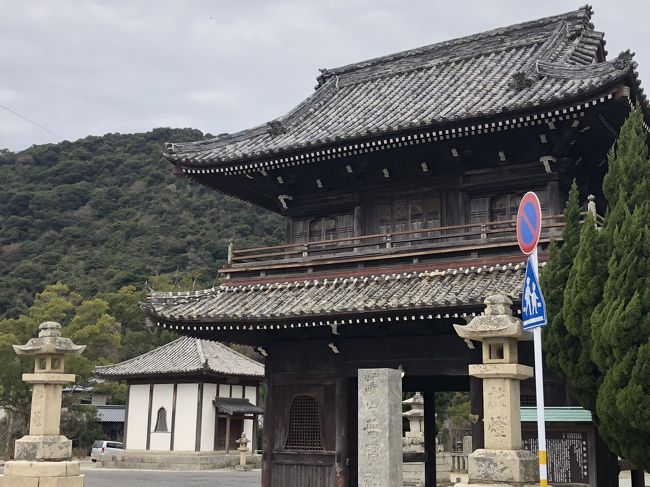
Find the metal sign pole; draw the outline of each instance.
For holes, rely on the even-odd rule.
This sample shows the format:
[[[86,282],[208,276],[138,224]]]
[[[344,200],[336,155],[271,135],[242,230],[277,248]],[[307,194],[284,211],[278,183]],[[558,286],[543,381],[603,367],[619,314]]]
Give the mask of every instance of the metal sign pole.
[[[535,375],[538,440],[540,487],[547,487],[548,483],[547,476],[547,458],[546,443],[544,395],[542,341],[541,327],[538,326],[533,329],[534,345],[534,365]],[[537,245],[529,257],[536,276],[539,276],[538,269],[538,256]]]

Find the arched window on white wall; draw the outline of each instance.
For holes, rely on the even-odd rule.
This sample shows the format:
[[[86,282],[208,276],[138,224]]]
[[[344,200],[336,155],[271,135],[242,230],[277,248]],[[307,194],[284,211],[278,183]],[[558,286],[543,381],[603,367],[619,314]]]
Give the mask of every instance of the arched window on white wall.
[[[154,432],[168,432],[167,423],[166,408],[162,407],[158,410],[156,423],[155,427]]]

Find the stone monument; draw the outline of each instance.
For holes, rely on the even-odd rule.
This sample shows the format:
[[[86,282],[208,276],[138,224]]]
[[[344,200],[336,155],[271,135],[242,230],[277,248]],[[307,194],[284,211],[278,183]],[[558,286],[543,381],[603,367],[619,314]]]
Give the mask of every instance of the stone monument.
[[[473,485],[478,484],[482,486],[521,486],[534,485],[539,480],[537,458],[530,452],[522,449],[520,413],[520,381],[533,376],[533,368],[518,363],[517,340],[531,340],[531,335],[523,330],[521,319],[513,318],[511,309],[512,301],[505,295],[495,295],[485,299],[486,309],[484,314],[472,319],[467,326],[454,325],[457,333],[462,338],[482,342],[482,351],[483,363],[469,366],[469,375],[483,379],[485,448],[474,451],[468,458],[468,483]],[[457,487],[468,484],[460,483]]]
[[[54,322],[44,322],[39,327],[39,336],[30,340],[26,345],[14,345],[15,352],[19,355],[33,355],[35,359],[34,373],[23,374],[23,381],[32,385],[32,397],[29,434],[15,442],[15,460],[5,463],[4,476],[0,476],[0,487],[82,487],[84,483],[84,476],[80,474],[80,466],[78,461],[71,461],[72,451],[72,442],[60,434],[61,402],[63,385],[74,383],[75,375],[64,373],[64,356],[81,354],[86,347],[75,345],[70,339],[61,337],[61,324]]]
[[[402,460],[402,391],[401,374],[398,369],[378,368],[380,369],[358,369],[358,487],[403,487]]]

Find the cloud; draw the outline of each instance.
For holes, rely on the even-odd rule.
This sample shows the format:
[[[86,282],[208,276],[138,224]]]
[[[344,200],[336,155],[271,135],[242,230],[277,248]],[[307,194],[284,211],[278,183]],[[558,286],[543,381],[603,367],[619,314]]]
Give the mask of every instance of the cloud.
[[[421,0],[398,2],[390,0],[288,0],[235,2],[223,0],[194,0],[188,3],[175,0],[59,0],[55,2],[43,0],[0,0],[4,23],[0,33],[0,102],[71,140],[89,135],[146,131],[158,126],[190,126],[210,133],[233,132],[263,123],[289,111],[312,92],[319,67],[332,67],[577,8],[563,0],[524,2],[517,0],[465,0],[461,1]],[[650,77],[650,49],[646,48],[645,21],[650,13],[648,0],[629,0],[623,9],[618,2],[594,0],[596,28],[605,32],[610,57],[627,48],[636,49],[641,79]],[[54,136],[5,112],[0,112],[0,146],[20,150],[33,144],[58,141]]]

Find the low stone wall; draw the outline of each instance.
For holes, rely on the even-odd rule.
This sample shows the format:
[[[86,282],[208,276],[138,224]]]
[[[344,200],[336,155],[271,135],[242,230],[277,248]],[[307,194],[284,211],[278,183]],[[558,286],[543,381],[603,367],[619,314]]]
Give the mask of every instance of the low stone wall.
[[[239,454],[226,454],[222,452],[178,452],[134,450],[126,450],[123,454],[104,456],[96,463],[103,468],[158,470],[187,471],[197,471],[233,468],[239,464]],[[254,468],[261,468],[261,455],[248,455],[246,464]]]

